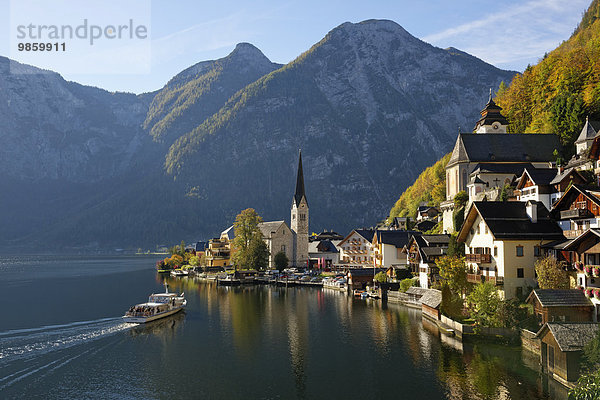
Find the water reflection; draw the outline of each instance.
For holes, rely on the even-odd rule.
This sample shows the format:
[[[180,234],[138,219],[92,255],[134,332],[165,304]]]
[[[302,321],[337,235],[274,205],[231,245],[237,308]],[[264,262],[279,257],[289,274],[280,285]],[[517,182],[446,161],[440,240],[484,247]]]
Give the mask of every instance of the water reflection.
[[[189,300],[188,315],[194,310],[205,316],[224,347],[219,350],[226,358],[229,351],[240,363],[238,368],[252,368],[256,365],[280,365],[280,357],[287,353],[289,388],[294,388],[293,398],[340,397],[334,384],[336,377],[351,382],[369,381],[375,389],[353,388],[353,394],[361,394],[367,398],[387,396],[402,384],[407,390],[415,390],[415,398],[484,399],[534,399],[565,398],[566,392],[544,380],[537,369],[536,358],[516,347],[486,343],[466,343],[440,333],[436,325],[421,317],[420,311],[397,305],[384,306],[381,302],[360,300],[335,291],[310,288],[281,288],[265,286],[220,287],[202,282],[165,277],[172,291],[185,291]],[[182,314],[171,326],[167,320],[164,327],[149,328],[141,333],[156,335],[168,340],[181,333],[184,318]],[[277,375],[283,386],[287,380],[285,371],[278,370]]]
[[[152,335],[160,339],[165,344],[172,340],[182,328],[185,320],[185,311],[181,311],[173,315],[157,320],[144,324],[140,324],[130,329],[128,334],[132,337],[148,335]]]

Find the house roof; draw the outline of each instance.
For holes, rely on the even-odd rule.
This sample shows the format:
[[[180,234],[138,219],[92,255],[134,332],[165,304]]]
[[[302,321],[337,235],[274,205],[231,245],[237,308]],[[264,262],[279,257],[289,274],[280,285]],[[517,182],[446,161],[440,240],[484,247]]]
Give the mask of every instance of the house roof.
[[[458,236],[459,241],[464,242],[475,220],[477,215],[480,215],[496,239],[555,240],[564,239],[563,232],[556,222],[550,218],[549,212],[541,202],[535,201],[530,201],[537,209],[537,222],[532,222],[526,212],[526,207],[528,203],[522,202],[490,202],[476,201],[471,204]]]
[[[378,242],[384,244],[392,245],[397,248],[401,248],[406,245],[409,241],[411,236],[417,232],[413,231],[394,231],[378,230],[375,234]]]
[[[575,238],[574,238],[570,240],[562,246],[564,250],[569,250],[576,249],[579,244],[591,236],[592,237],[597,236],[595,237],[600,237],[600,229],[596,228],[590,228],[585,231]]]
[[[222,231],[220,237],[225,236],[223,235],[227,236],[229,241],[231,241],[235,238],[235,234],[234,227],[233,225],[226,229],[227,230]]]
[[[433,257],[445,255],[447,251],[448,247],[426,247],[421,249],[420,249],[427,259],[429,259],[429,257]]]
[[[338,253],[339,251],[338,250],[332,241],[328,240],[320,240],[322,241],[317,241],[309,242],[309,250],[308,248],[309,253]]]
[[[430,220],[424,220],[415,224],[414,228],[420,231],[425,232],[430,230],[437,225],[437,222]]]
[[[405,293],[410,295],[423,296],[429,289],[422,288],[420,287],[414,286],[407,289]]]
[[[461,162],[511,162],[515,163],[544,162],[555,160],[554,150],[561,150],[561,146],[557,135],[549,134],[482,134],[460,133],[458,137],[449,161],[446,168]]]
[[[542,307],[554,307],[577,306],[584,306],[595,307],[592,303],[581,290],[573,289],[560,290],[556,289],[534,289],[527,299],[527,302],[535,297],[537,298]]]
[[[270,238],[272,233],[277,231],[281,225],[286,223],[283,221],[269,221],[267,222],[263,222],[258,224],[258,226],[260,230],[263,235],[263,237],[267,239]]]
[[[561,173],[557,173],[553,179],[551,180],[550,184],[553,185],[561,183],[562,181],[572,173],[578,174],[580,178],[585,182],[585,178],[574,168],[567,168]]]
[[[424,235],[420,235],[421,239],[429,246],[433,245],[434,244],[448,244],[450,240],[450,235],[448,234],[422,234]]]
[[[595,338],[599,328],[598,323],[588,322],[571,323],[547,322],[536,335],[536,337],[540,338],[550,331],[559,346],[560,350],[564,352],[580,351],[593,339]]]
[[[560,198],[554,204],[552,208],[552,213],[556,215],[558,211],[569,208],[572,201],[580,194],[582,194],[591,201],[600,207],[600,202],[599,193],[586,189],[582,186],[577,184],[572,184]]]
[[[475,165],[470,174],[471,175],[475,175],[488,173],[493,174],[513,174],[518,176],[522,175],[523,171],[527,168],[534,168],[531,163],[480,163]]]
[[[589,118],[586,117],[586,122],[581,131],[576,141],[575,142],[576,144],[585,142],[585,141],[594,139],[600,129],[600,121],[589,121]]]
[[[552,180],[556,177],[558,170],[555,168],[540,168],[528,167],[525,168],[517,186],[517,190],[518,189],[522,188],[526,181],[525,177],[528,176],[533,183],[538,186],[549,186]]]
[[[434,289],[428,289],[426,293],[421,297],[421,303],[432,308],[438,308],[440,305],[442,301],[442,295],[441,291]]]

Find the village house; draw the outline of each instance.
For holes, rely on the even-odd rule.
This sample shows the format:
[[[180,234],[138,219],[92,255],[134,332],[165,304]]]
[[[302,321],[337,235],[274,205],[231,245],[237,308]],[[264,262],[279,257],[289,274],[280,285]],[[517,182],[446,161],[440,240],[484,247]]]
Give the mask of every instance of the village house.
[[[422,205],[417,208],[417,215],[416,219],[419,223],[421,221],[435,219],[438,215],[440,212],[437,208],[428,206],[426,205]]]
[[[423,288],[430,288],[433,283],[439,281],[439,269],[436,264],[436,260],[446,254],[451,235],[443,234],[434,234],[430,235],[414,233],[411,237],[408,243],[402,251],[406,253],[410,269],[413,274],[419,277],[419,285]]]
[[[372,240],[372,244],[374,257],[374,265],[379,268],[390,268],[388,267],[405,268],[408,266],[408,261],[407,254],[403,250],[408,243],[412,235],[419,232],[409,231],[391,231],[379,230],[375,232]]]
[[[592,151],[591,150],[598,135],[600,127],[600,121],[590,121],[588,117],[586,117],[586,121],[578,137],[575,142],[576,149],[576,153],[568,162],[565,167],[568,168],[573,168],[582,171],[588,170],[593,171],[598,166],[597,164],[598,156],[593,154],[598,150]]]
[[[547,373],[551,377],[566,386],[573,387],[575,383],[580,376],[580,367],[583,347],[596,337],[599,327],[597,323],[584,323],[547,322],[535,336],[541,341],[541,354],[540,358],[543,371]]]
[[[390,222],[388,226],[389,231],[390,230],[407,230],[409,229],[410,217],[394,217]]]
[[[554,205],[552,211],[552,215],[564,232],[565,236],[570,239],[580,235],[591,228],[600,228],[600,191],[592,190],[576,184],[572,184],[558,201]]]
[[[336,244],[340,244],[341,240],[322,240],[318,241],[309,241],[309,256],[311,268],[325,269],[329,269],[338,264],[339,262],[339,251]]]
[[[533,306],[533,311],[540,327],[549,322],[592,322],[594,318],[594,306],[591,302],[580,290],[572,289],[561,290],[557,289],[536,289],[531,292],[526,301]]]
[[[541,202],[545,206],[547,210],[551,210],[553,204],[557,197],[556,195],[557,191],[551,183],[557,175],[559,169],[553,168],[542,168],[526,167],[518,181],[515,192],[517,200],[525,202],[531,200]]]
[[[235,237],[233,225],[222,232],[219,238],[214,238],[209,241],[208,247],[205,252],[206,267],[210,269],[221,268],[225,268],[231,265],[231,242]]]
[[[371,268],[354,268],[348,270],[347,274],[347,278],[348,286],[353,289],[364,289],[367,285],[372,285],[375,275],[380,272],[385,272],[381,269]]]
[[[467,191],[467,186],[471,181],[473,171],[478,179],[474,179],[472,183],[479,185],[479,193],[491,190],[496,194],[487,196],[487,200],[496,198],[504,185],[511,184],[516,176],[521,176],[524,167],[548,168],[556,158],[554,154],[555,150],[561,151],[561,146],[557,135],[507,134],[508,121],[501,113],[501,108],[494,103],[491,97],[481,113],[481,117],[475,127],[474,133],[459,133],[449,161],[446,167],[446,200],[441,205],[443,216],[443,232],[450,233],[459,228],[453,226],[454,196],[461,191]]]
[[[534,264],[536,260],[542,256],[541,245],[563,239],[562,230],[550,217],[548,210],[541,202],[530,201],[526,202],[473,202],[466,214],[464,222],[458,235],[458,242],[465,244],[465,258],[469,272],[467,277],[469,282],[476,283],[488,281],[496,285],[501,296],[507,299],[523,296],[527,287],[536,287]]]
[[[422,313],[423,317],[427,317],[436,320],[441,320],[441,313],[440,308],[442,300],[442,295],[441,291],[434,289],[429,289],[420,299],[422,306]]]
[[[352,268],[363,268],[372,266],[374,262],[373,257],[373,248],[372,241],[375,230],[369,229],[353,229],[337,246],[340,251],[340,264]]]

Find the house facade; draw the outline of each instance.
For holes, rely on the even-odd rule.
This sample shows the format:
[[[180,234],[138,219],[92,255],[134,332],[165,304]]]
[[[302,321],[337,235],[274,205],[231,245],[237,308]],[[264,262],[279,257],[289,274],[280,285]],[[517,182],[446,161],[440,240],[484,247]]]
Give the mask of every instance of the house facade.
[[[439,280],[439,269],[436,264],[436,260],[442,256],[446,255],[450,238],[448,234],[432,235],[413,234],[408,243],[403,250],[407,255],[409,267],[413,274],[419,277],[419,286],[426,289],[430,288],[433,283]]]
[[[340,251],[340,256],[339,264],[351,268],[364,268],[373,266],[374,262],[373,255],[373,248],[372,241],[375,230],[365,229],[356,229],[352,231],[339,243],[338,248]]]
[[[468,281],[474,283],[489,281],[497,286],[499,294],[506,299],[523,296],[528,287],[536,287],[536,281],[534,264],[542,255],[541,245],[563,239],[562,230],[550,217],[548,210],[541,202],[527,201],[529,202],[473,202],[466,214],[464,223],[458,235],[458,241],[465,244],[465,258],[469,272]]]
[[[403,250],[408,243],[412,235],[418,232],[410,231],[391,231],[379,230],[374,233],[372,244],[374,264],[376,268],[404,267],[408,267],[408,259],[407,254]]]

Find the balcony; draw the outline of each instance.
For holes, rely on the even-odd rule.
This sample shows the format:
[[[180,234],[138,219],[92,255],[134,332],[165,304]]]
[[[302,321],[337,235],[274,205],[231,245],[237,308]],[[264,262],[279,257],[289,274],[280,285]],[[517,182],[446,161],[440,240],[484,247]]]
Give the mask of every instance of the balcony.
[[[567,219],[588,218],[593,217],[593,216],[589,210],[585,208],[578,208],[570,210],[565,210],[560,212],[560,218],[563,219]]]
[[[478,283],[482,283],[486,282],[486,281],[498,286],[503,284],[503,277],[499,276],[489,276],[478,274],[467,274],[467,280],[468,282],[477,284]]]
[[[472,262],[480,264],[485,263],[491,263],[491,254],[467,254],[466,253],[465,258],[467,262]]]

